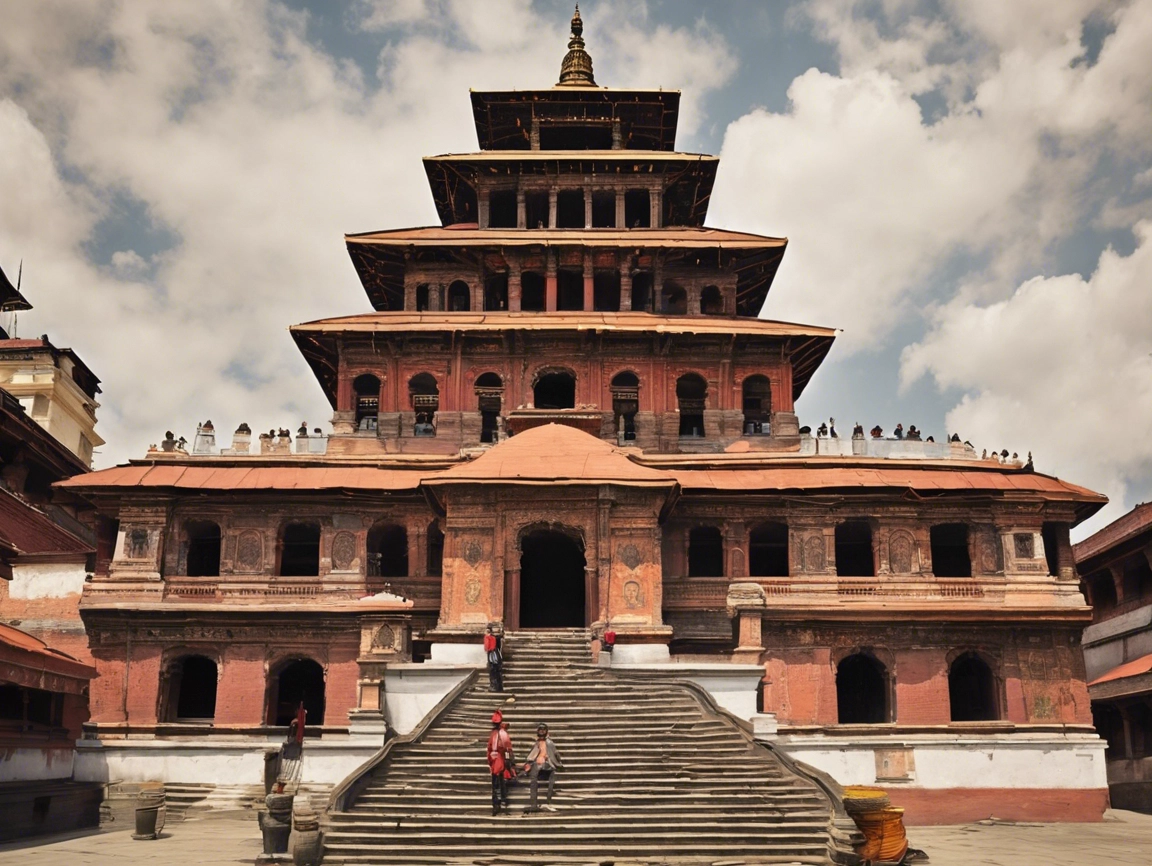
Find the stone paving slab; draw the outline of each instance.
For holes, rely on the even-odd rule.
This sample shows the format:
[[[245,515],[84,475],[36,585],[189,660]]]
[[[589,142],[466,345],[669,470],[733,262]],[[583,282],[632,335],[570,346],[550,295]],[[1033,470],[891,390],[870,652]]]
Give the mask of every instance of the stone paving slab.
[[[1116,866],[1148,866],[1152,861],[1152,816],[1122,811],[1109,811],[1103,824],[1035,824],[983,823],[959,826],[915,827],[908,832],[912,845],[930,853],[930,866]],[[168,826],[160,840],[135,842],[127,829],[106,830],[0,845],[0,864],[20,864],[24,866],[154,866],[233,866],[240,863],[252,864],[260,850],[260,836],[253,812],[186,821]]]

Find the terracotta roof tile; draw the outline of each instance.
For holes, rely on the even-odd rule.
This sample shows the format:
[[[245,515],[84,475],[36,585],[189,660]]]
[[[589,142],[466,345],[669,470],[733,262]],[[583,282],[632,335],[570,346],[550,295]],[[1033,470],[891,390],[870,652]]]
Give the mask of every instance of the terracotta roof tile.
[[[1148,654],[1113,668],[1087,685],[1094,686],[1103,683],[1152,672],[1152,654]]]
[[[1079,563],[1087,560],[1144,532],[1152,530],[1152,502],[1140,504],[1119,518],[1073,546],[1074,558]]]
[[[76,491],[135,487],[216,490],[257,490],[280,489],[316,490],[342,489],[408,491],[416,489],[427,471],[387,469],[369,467],[257,466],[167,465],[150,464],[121,466],[85,474],[58,482],[55,486]]]
[[[47,670],[53,673],[89,680],[97,675],[96,669],[59,650],[52,648],[37,638],[25,632],[6,624],[0,623],[0,649],[16,650],[15,658],[8,658],[23,667],[39,670]]]
[[[0,540],[23,555],[64,554],[86,555],[94,550],[91,546],[56,524],[49,517],[5,490],[0,489]]]

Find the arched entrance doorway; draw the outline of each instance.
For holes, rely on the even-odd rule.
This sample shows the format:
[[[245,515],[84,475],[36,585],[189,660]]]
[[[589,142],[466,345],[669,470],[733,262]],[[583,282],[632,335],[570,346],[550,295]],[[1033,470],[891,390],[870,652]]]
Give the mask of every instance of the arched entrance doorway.
[[[324,671],[320,664],[310,659],[294,659],[285,663],[277,672],[274,668],[268,704],[268,724],[287,727],[296,716],[298,707],[302,702],[305,708],[305,726],[323,725],[325,708],[325,688]]]
[[[521,565],[519,595],[519,628],[550,628],[583,627],[587,625],[585,558],[582,544],[577,538],[564,532],[550,529],[536,529],[525,534],[521,541]]]

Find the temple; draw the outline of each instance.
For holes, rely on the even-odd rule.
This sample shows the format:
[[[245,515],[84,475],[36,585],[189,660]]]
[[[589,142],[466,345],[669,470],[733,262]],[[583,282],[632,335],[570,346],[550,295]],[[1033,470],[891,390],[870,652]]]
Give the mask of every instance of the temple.
[[[412,732],[483,663],[482,634],[491,623],[516,647],[516,635],[578,635],[612,675],[691,683],[719,713],[841,784],[886,784],[911,823],[978,819],[1099,820],[1107,804],[1103,741],[1094,733],[1079,639],[1092,614],[1079,588],[1068,530],[1103,507],[1105,497],[1008,459],[985,459],[958,438],[892,439],[844,430],[815,436],[798,422],[794,406],[835,340],[835,329],[760,318],[788,241],[705,225],[718,158],[674,149],[680,93],[597,85],[577,15],[558,84],[539,90],[471,93],[479,150],[423,160],[441,225],[349,235],[344,239],[373,311],[295,325],[290,332],[333,408],[331,433],[237,430],[230,447],[216,448],[214,426],[202,425],[189,449],[171,436],[141,459],[58,483],[57,495],[101,518],[100,555],[80,605],[98,675],[77,764],[94,779],[260,787],[263,750],[281,738],[299,703],[307,709],[306,784],[338,787],[379,750],[383,737]],[[612,653],[602,652],[605,631],[616,635]]]

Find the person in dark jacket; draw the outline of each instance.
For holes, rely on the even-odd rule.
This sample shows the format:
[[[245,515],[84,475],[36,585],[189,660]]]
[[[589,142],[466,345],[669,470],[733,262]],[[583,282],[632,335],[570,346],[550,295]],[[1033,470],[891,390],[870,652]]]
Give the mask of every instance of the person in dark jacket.
[[[530,785],[530,803],[524,814],[541,811],[538,805],[538,783],[541,777],[548,781],[547,797],[544,809],[548,811],[556,811],[551,802],[554,790],[555,773],[564,769],[563,761],[555,744],[549,736],[546,723],[539,723],[536,729],[537,740],[527,757],[522,770],[528,774]]]

